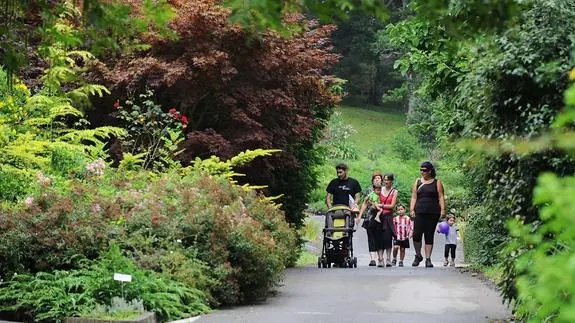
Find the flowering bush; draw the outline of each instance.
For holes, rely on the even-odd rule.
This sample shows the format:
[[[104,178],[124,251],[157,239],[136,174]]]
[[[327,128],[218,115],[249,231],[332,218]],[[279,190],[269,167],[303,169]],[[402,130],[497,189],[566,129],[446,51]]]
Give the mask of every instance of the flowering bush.
[[[172,278],[204,292],[211,304],[236,304],[266,297],[270,289],[278,283],[285,267],[294,263],[297,257],[298,246],[295,232],[285,221],[283,212],[257,193],[232,184],[222,176],[209,177],[198,171],[189,171],[182,175],[180,171],[175,170],[160,174],[145,172],[105,172],[97,178],[71,179],[68,187],[42,186],[23,206],[4,209],[6,216],[0,218],[0,276],[9,278],[15,273],[76,269],[81,258],[95,259],[107,249],[111,241],[116,243],[142,267],[165,273]]]
[[[172,159],[182,151],[178,151],[178,144],[184,140],[182,129],[186,128],[188,124],[188,117],[179,113],[175,108],[171,108],[167,113],[163,111],[161,106],[155,103],[153,99],[154,94],[152,90],[140,95],[141,105],[129,100],[125,102],[126,107],[121,106],[118,100],[114,104],[114,113],[115,117],[123,121],[128,134],[122,141],[122,151],[134,155],[142,154],[144,157],[141,164],[141,168],[148,169],[161,170],[180,164]]]
[[[100,176],[104,174],[104,170],[106,167],[106,165],[103,159],[99,158],[93,162],[86,165],[86,169],[88,173],[89,176]]]

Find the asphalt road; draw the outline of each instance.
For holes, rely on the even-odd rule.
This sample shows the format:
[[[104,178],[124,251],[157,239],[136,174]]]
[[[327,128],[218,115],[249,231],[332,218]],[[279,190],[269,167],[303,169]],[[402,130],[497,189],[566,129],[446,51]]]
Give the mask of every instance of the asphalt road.
[[[510,317],[510,310],[502,305],[498,293],[476,278],[455,268],[442,266],[444,235],[436,234],[433,258],[434,268],[425,268],[423,263],[418,267],[410,267],[414,257],[413,246],[408,250],[404,268],[396,267],[386,268],[368,267],[369,258],[365,231],[360,228],[353,237],[358,261],[358,269],[334,268],[318,269],[316,265],[287,269],[283,283],[277,294],[261,304],[219,310],[200,318],[195,322],[230,323],[248,322],[301,323],[383,322],[389,323],[428,322],[492,322]],[[463,260],[462,245],[457,249],[456,263]]]

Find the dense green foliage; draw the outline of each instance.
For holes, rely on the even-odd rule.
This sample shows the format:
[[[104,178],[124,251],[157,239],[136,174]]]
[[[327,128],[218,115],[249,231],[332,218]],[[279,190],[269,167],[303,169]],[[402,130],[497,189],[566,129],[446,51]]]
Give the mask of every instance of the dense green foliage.
[[[103,253],[99,259],[94,261],[81,261],[78,269],[74,269],[67,271],[58,270],[51,273],[41,272],[34,274],[22,274],[18,275],[0,287],[0,302],[2,310],[31,311],[36,320],[43,320],[61,322],[65,317],[89,315],[98,305],[109,304],[114,297],[120,297],[130,300],[137,299],[142,301],[146,309],[154,312],[163,320],[184,317],[210,310],[205,304],[205,297],[202,292],[183,283],[168,279],[162,275],[152,271],[138,268],[134,261],[121,255],[118,245],[112,245],[110,250]],[[119,282],[113,280],[114,273],[129,273],[132,277],[132,281],[124,286]]]
[[[459,210],[467,220],[465,246],[467,260],[479,266],[498,264],[504,269],[501,284],[503,296],[508,300],[513,300],[520,316],[536,321],[570,316],[564,312],[570,301],[570,293],[554,286],[539,290],[526,286],[541,286],[536,281],[553,274],[550,266],[541,266],[536,274],[531,267],[549,257],[559,262],[570,241],[560,238],[561,229],[553,225],[554,231],[546,225],[537,229],[545,221],[563,221],[547,214],[539,206],[547,194],[551,180],[547,177],[540,187],[534,203],[533,192],[541,173],[552,172],[559,176],[573,175],[575,163],[569,154],[552,144],[542,149],[526,149],[523,145],[514,146],[513,140],[534,138],[548,131],[563,106],[562,92],[567,86],[567,73],[572,65],[573,36],[575,32],[575,5],[568,1],[493,2],[488,5],[480,5],[474,2],[454,1],[449,5],[431,1],[414,1],[414,17],[386,26],[389,43],[405,53],[395,64],[402,73],[416,73],[412,83],[416,90],[410,104],[409,114],[412,132],[428,147],[445,147],[465,138],[460,147],[470,150],[462,153],[454,151],[462,159],[460,164],[465,170],[467,186],[470,193],[462,203],[468,206]],[[557,294],[564,294],[566,302],[554,299]],[[514,223],[510,233],[506,225],[510,221]],[[563,203],[548,198],[547,203]],[[456,21],[467,21],[460,26]],[[570,321],[562,318],[556,321]]]

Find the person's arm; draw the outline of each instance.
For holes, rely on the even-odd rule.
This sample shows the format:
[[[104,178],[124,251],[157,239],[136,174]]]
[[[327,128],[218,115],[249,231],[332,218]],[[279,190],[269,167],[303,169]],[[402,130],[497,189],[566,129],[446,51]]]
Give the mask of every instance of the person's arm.
[[[415,216],[415,211],[414,209],[416,204],[417,194],[417,179],[416,181],[412,187],[412,192],[410,204],[410,216],[413,217]]]
[[[326,198],[326,202],[325,200],[327,208],[330,209],[332,206],[332,202],[331,204],[332,199],[332,195],[333,194],[327,193]]]
[[[440,233],[440,230],[439,225],[441,222],[437,224],[436,227],[436,232],[439,233]]]
[[[392,199],[390,204],[386,204],[382,205],[383,209],[393,210],[396,204],[398,193],[398,192],[396,189],[392,196]]]
[[[444,188],[442,183],[439,179],[437,182],[437,187],[439,195],[440,215],[441,218],[445,217],[446,212],[445,207],[445,201]]]
[[[414,225],[412,220],[410,218],[409,223],[409,235],[408,233],[409,238],[412,238],[413,237]]]
[[[325,202],[328,209],[329,210],[332,206],[332,199],[334,191],[335,191],[334,186],[334,180],[331,180],[326,189],[327,194],[326,196],[326,200]]]
[[[356,180],[356,191],[354,195],[355,199],[355,201],[356,205],[360,205],[361,194],[362,188],[361,190],[361,185]]]
[[[359,223],[360,219],[368,205],[368,198],[365,198],[363,202],[360,210],[356,217],[356,224]]]

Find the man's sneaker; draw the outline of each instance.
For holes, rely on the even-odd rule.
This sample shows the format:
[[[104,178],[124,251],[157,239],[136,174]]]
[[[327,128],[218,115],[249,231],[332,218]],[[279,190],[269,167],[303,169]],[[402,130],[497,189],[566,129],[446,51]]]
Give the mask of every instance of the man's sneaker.
[[[377,267],[383,267],[383,260],[379,260],[378,263]]]
[[[376,266],[376,264],[375,260],[371,260],[369,264],[369,266]]]
[[[397,259],[394,258],[392,261],[392,265],[395,266],[396,266],[397,262]]]
[[[449,262],[448,261],[446,258],[443,262],[443,266],[447,266]]]
[[[434,267],[432,263],[430,258],[427,258],[425,263],[425,267],[428,268],[432,268]]]
[[[454,259],[452,259],[449,264],[451,267],[455,267],[455,264]]]
[[[384,266],[388,267],[392,267],[392,265],[390,261],[388,260],[386,260],[386,265]]]
[[[399,265],[397,266],[402,267],[404,266],[403,261],[399,261]]]
[[[416,267],[419,266],[420,262],[423,261],[423,256],[420,255],[416,255],[414,260],[412,264],[412,266]]]

